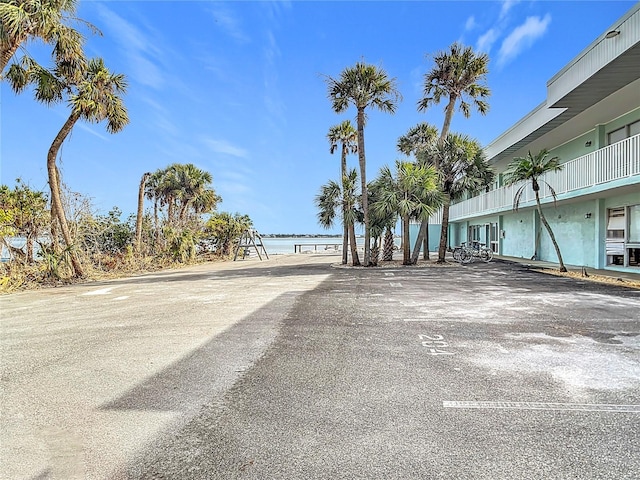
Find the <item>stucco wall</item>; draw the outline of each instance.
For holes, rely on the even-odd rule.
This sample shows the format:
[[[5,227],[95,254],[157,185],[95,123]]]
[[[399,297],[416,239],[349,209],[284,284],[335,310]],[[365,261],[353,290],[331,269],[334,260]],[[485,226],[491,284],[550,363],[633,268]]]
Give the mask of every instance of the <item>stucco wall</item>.
[[[432,252],[437,251],[439,245],[441,229],[439,224],[437,225],[429,224],[429,250]],[[420,225],[411,223],[410,226],[410,241],[411,249],[413,250],[418,233]]]
[[[594,200],[555,207],[551,206],[543,209],[546,218],[557,240],[565,264],[571,265],[597,267],[596,260],[597,224],[597,204]],[[540,224],[541,232],[539,254],[539,259],[552,262],[557,262],[558,258],[550,238],[544,226]],[[586,213],[591,213],[591,218],[585,218]]]
[[[502,228],[504,231],[504,239],[502,239],[502,255],[523,258],[529,258],[533,256],[534,252],[534,215],[532,210],[524,211],[509,213],[503,215],[502,224]]]

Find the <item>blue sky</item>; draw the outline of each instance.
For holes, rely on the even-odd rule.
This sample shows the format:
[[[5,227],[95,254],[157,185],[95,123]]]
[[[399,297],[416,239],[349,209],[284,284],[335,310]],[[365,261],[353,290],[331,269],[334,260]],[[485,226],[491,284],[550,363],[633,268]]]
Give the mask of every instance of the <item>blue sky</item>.
[[[395,147],[398,137],[420,121],[442,126],[444,103],[420,114],[415,107],[422,94],[422,78],[431,66],[430,56],[457,40],[489,54],[491,61],[487,83],[491,91],[489,114],[466,119],[457,111],[451,130],[473,136],[485,146],[546,99],[546,82],[634,5],[634,1],[295,1],[80,1],[78,16],[100,28],[102,36],[88,34],[86,49],[88,57],[101,56],[112,71],[127,75],[129,87],[125,100],[132,121],[123,132],[111,136],[102,124],[78,124],[61,150],[60,163],[64,181],[71,190],[90,198],[95,213],[105,213],[117,205],[127,215],[135,211],[140,175],[175,163],[192,163],[214,175],[213,187],[223,199],[218,210],[248,214],[260,233],[326,233],[317,223],[314,197],[323,183],[338,178],[340,158],[330,154],[326,134],[330,127],[348,118],[355,122],[355,109],[339,115],[331,112],[324,76],[338,77],[341,71],[361,60],[381,67],[395,79],[403,98],[394,116],[370,110],[365,133],[368,179],[374,179],[381,166],[401,157]],[[51,108],[35,103],[29,91],[16,97],[3,81],[1,88],[1,183],[11,185],[18,176],[35,189],[46,190],[46,152],[69,112],[65,104]],[[46,59],[47,49],[34,42],[26,47],[36,57]],[[349,156],[349,166],[357,167],[357,156]],[[339,225],[329,233],[340,233]]]

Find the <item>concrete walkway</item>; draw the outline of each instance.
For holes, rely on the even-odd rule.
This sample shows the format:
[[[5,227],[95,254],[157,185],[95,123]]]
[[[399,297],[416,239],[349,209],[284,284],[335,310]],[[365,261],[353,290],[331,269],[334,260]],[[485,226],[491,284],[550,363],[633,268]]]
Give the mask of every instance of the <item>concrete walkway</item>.
[[[529,268],[541,270],[550,269],[558,270],[558,263],[543,261],[533,260],[522,258],[506,256],[495,256],[494,259],[520,264]],[[638,269],[638,273],[622,272],[613,270],[595,269],[590,267],[586,267],[586,271],[588,275],[596,275],[604,277],[608,277],[614,279],[621,279],[633,282],[640,282],[640,268]],[[581,273],[583,266],[578,266],[565,264],[568,271]]]

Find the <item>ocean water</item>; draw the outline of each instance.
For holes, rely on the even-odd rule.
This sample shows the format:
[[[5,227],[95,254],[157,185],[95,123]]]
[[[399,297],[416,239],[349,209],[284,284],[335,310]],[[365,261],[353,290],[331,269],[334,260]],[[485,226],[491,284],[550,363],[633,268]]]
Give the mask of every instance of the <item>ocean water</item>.
[[[331,253],[340,254],[342,250],[342,237],[321,238],[297,237],[282,237],[276,238],[266,237],[262,237],[263,243],[267,252],[269,255],[286,254],[294,254],[294,246],[298,245],[297,249],[297,253],[304,252]],[[363,250],[364,246],[364,238],[357,236],[356,241],[359,250]],[[395,243],[398,248],[401,242],[401,238],[395,238]]]
[[[321,253],[340,253],[342,248],[342,237],[325,238],[293,237],[280,237],[276,238],[266,237],[262,237],[263,243],[268,254],[293,254],[295,245],[302,245],[302,247],[298,247],[298,252],[303,251],[309,251]],[[364,239],[357,239],[360,247]]]

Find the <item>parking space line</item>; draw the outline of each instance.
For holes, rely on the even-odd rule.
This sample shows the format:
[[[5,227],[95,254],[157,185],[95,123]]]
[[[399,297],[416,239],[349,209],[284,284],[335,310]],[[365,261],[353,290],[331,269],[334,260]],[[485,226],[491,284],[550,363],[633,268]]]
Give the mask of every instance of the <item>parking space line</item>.
[[[443,401],[443,408],[482,409],[504,409],[527,410],[577,411],[594,412],[624,413],[640,413],[640,405],[593,404],[563,403],[535,402],[517,402],[483,401]]]

